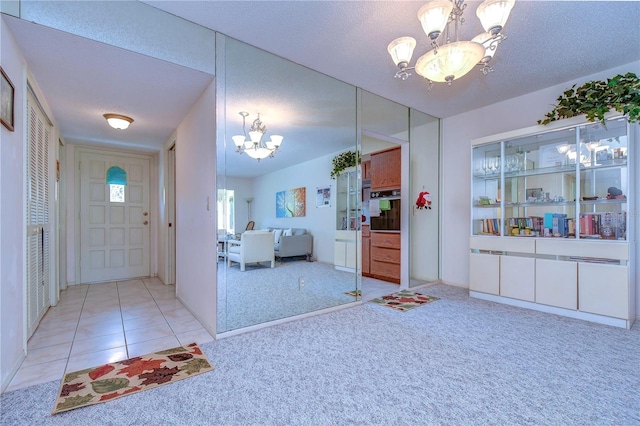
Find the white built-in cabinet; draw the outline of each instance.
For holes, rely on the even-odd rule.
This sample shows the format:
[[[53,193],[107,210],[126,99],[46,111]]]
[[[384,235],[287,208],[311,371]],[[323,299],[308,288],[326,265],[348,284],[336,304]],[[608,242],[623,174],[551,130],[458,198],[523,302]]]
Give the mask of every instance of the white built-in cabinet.
[[[616,326],[630,328],[635,318],[635,266],[633,260],[635,239],[634,158],[638,141],[637,126],[630,126],[623,117],[608,118],[606,126],[600,123],[588,123],[579,118],[553,123],[549,126],[538,126],[472,141],[472,183],[470,258],[470,296]]]
[[[358,256],[358,248],[357,244],[361,233],[360,229],[361,223],[360,183],[359,179],[360,173],[360,169],[356,167],[351,167],[339,174],[336,178],[336,228],[334,240],[334,263],[335,269],[351,272],[356,272],[360,267],[360,256]]]

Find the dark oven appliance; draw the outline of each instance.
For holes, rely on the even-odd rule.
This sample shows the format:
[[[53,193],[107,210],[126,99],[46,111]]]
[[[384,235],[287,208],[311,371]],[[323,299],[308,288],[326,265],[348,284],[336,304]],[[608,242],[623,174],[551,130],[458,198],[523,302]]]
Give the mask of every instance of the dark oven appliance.
[[[370,226],[370,231],[385,231],[398,232],[401,230],[400,225],[401,210],[400,189],[397,190],[371,191],[369,204]]]

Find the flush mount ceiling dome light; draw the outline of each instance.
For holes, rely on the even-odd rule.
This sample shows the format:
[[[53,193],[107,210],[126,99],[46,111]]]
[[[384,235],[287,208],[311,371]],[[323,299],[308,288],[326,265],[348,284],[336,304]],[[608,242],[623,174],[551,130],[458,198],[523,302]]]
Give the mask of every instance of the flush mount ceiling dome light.
[[[115,129],[122,130],[127,129],[134,120],[130,117],[118,114],[113,114],[109,113],[103,115],[106,120],[111,127]]]
[[[499,43],[507,37],[501,33],[516,0],[485,0],[478,6],[476,13],[485,31],[469,41],[459,40],[458,30],[466,20],[462,17],[467,5],[465,0],[431,0],[419,9],[417,16],[425,33],[431,41],[432,49],[417,60],[415,67],[408,67],[417,41],[411,37],[401,37],[388,44],[388,51],[396,65],[401,69],[394,76],[405,81],[411,74],[410,70],[415,69],[416,73],[422,76],[429,81],[429,91],[435,82],[446,82],[449,86],[455,80],[468,73],[474,66],[479,65],[482,72],[485,75],[494,70],[487,64],[493,57]]]
[[[246,122],[246,118],[250,113],[242,111],[238,113],[243,117],[243,135],[234,135],[232,139],[236,147],[236,152],[241,154],[245,153],[250,157],[255,159],[259,162],[262,159],[269,157],[273,158],[274,154],[278,151],[284,136],[276,135],[272,135],[270,141],[263,141],[262,138],[267,129],[260,119],[260,114],[258,113],[257,117],[253,122],[249,130],[249,140],[247,140]]]

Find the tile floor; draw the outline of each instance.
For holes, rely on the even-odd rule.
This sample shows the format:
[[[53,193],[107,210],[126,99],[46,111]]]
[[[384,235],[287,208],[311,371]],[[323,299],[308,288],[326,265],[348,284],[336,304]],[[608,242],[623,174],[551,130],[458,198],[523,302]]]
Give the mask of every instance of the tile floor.
[[[62,379],[64,373],[83,369],[193,342],[203,344],[214,339],[175,296],[175,286],[167,286],[155,278],[143,278],[125,281],[73,286],[62,292],[58,305],[50,308],[28,343],[28,354],[6,391],[10,391],[39,383]],[[399,286],[370,278],[362,278],[364,301],[397,291]]]
[[[175,286],[166,286],[154,277],[134,280],[85,285],[71,286],[61,293],[61,299],[57,306],[51,307],[28,342],[28,354],[6,391],[9,391],[44,382],[61,379],[64,373],[83,369],[193,342],[203,344],[214,339],[175,296]]]

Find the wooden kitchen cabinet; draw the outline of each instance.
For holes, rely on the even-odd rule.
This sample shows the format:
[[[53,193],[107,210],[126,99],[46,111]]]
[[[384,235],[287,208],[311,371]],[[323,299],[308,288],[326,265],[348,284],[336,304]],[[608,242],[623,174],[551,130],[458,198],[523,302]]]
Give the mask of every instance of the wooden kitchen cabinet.
[[[370,276],[370,229],[369,225],[362,225],[362,274],[365,276]]]
[[[371,179],[371,161],[363,161],[362,164],[362,179],[365,180]]]
[[[370,276],[390,282],[400,283],[400,243],[401,237],[400,233],[392,233],[370,232]]]
[[[388,150],[372,153],[370,162],[371,190],[401,189],[401,148],[397,147]]]

